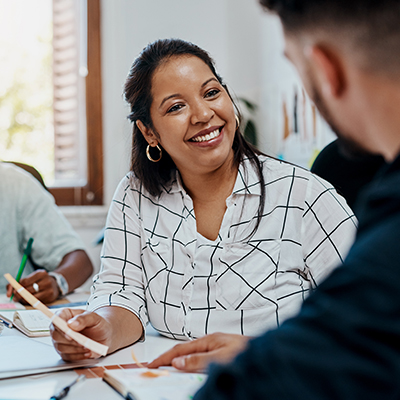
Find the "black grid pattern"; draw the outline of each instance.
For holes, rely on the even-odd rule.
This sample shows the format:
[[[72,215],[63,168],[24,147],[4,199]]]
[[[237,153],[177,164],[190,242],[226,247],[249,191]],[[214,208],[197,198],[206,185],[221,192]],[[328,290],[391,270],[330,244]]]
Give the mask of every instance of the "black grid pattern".
[[[262,158],[266,187],[266,200],[261,224],[255,233],[249,237],[254,227],[260,195],[258,177],[246,159],[240,167],[233,193],[227,200],[227,207],[217,240],[211,242],[197,233],[192,200],[184,191],[179,175],[157,199],[150,196],[130,174],[122,180],[116,192],[108,217],[102,256],[102,269],[95,279],[88,309],[92,310],[105,305],[117,305],[133,311],[145,325],[149,320],[160,333],[176,339],[194,338],[217,331],[254,335],[280,324],[283,320],[296,313],[306,295],[342,261],[354,239],[356,222],[353,214],[345,202],[327,182],[300,168],[268,158]]]

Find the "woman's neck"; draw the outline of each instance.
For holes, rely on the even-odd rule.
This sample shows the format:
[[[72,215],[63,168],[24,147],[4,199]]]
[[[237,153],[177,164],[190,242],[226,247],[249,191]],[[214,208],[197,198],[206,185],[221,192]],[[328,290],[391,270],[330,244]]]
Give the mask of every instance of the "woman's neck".
[[[238,167],[234,164],[232,159],[232,161],[211,172],[205,173],[191,173],[186,171],[181,174],[183,184],[187,192],[194,202],[200,201],[201,202],[205,202],[212,201],[212,199],[224,197],[225,200],[232,192],[236,179],[238,171]]]
[[[232,193],[235,183],[238,171],[238,167],[233,165],[232,159],[229,164],[211,172],[200,174],[190,174],[186,171],[182,175],[182,180],[186,190],[190,196],[193,202],[194,211],[196,218],[196,228],[199,233],[210,240],[215,240],[218,236],[226,209],[226,200]]]

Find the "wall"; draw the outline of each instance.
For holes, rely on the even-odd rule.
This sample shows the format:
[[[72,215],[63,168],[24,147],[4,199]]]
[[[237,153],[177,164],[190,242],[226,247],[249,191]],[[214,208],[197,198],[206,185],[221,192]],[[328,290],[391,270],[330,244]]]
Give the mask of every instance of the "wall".
[[[294,67],[284,56],[284,38],[279,18],[273,15],[264,13],[261,25],[261,34],[262,40],[260,53],[262,54],[261,64],[261,94],[259,120],[259,125],[263,150],[270,154],[305,167],[310,167],[318,152],[335,137],[331,130],[320,115],[304,90],[298,75]]]

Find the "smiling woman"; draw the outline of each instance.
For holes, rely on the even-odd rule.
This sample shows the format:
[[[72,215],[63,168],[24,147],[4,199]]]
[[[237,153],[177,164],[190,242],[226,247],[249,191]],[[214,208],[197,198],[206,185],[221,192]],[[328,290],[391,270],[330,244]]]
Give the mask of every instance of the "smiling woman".
[[[149,321],[162,334],[175,339],[187,340],[218,331],[249,335],[255,335],[280,323],[297,312],[305,296],[341,262],[354,237],[355,225],[353,214],[344,201],[328,183],[300,168],[265,156],[245,141],[240,131],[234,102],[208,54],[196,45],[176,39],[158,41],[147,46],[133,64],[125,85],[125,96],[131,108],[130,119],[133,124],[132,171],[121,182],[116,191],[107,220],[101,270],[94,280],[94,290],[89,302],[88,313],[77,315],[70,323],[71,329],[84,330],[93,339],[109,346],[111,351],[139,340],[143,334],[143,329]],[[75,346],[59,333],[53,333],[56,348],[65,360],[72,360],[90,357],[79,346]]]
[[[236,178],[238,166],[233,163],[234,152],[232,147],[236,129],[236,122],[233,103],[227,92],[219,81],[215,78],[207,65],[196,56],[174,56],[157,69],[152,78],[152,105],[150,109],[152,127],[147,127],[139,120],[135,121],[149,146],[161,145],[170,156],[179,172],[187,192],[193,200],[197,219],[197,228],[199,233],[211,240],[216,240],[225,209],[225,201],[232,191]]]

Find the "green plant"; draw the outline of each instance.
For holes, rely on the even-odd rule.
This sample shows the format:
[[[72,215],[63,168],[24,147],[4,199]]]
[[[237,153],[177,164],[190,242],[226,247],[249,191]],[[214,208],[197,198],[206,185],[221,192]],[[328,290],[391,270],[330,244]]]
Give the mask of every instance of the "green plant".
[[[243,115],[243,121],[241,122],[243,134],[247,141],[257,147],[257,131],[255,123],[253,119],[256,113],[257,109],[257,105],[249,100],[242,97],[237,98],[241,104],[245,107],[246,111],[245,115]]]

